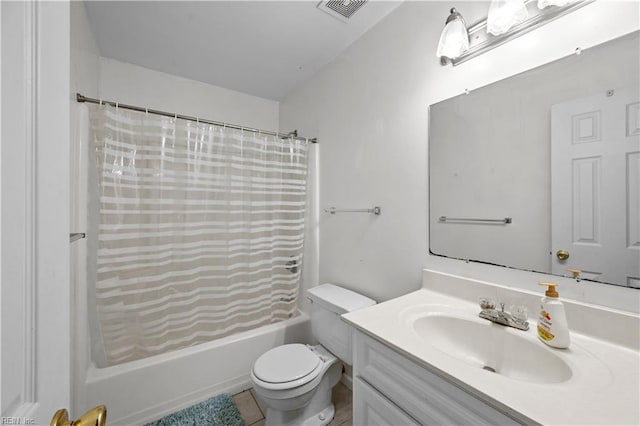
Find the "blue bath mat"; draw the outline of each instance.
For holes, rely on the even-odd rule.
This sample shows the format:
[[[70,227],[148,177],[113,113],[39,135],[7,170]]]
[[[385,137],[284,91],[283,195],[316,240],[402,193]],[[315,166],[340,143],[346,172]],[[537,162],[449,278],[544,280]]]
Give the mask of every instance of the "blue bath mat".
[[[222,394],[162,418],[144,426],[244,426],[245,424],[232,398],[230,394]]]

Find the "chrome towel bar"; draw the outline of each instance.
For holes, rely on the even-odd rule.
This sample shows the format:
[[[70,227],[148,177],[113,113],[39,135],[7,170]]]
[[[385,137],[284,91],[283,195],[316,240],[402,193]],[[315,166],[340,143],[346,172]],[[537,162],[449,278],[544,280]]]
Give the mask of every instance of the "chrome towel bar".
[[[324,212],[332,214],[339,213],[372,213],[375,215],[380,215],[381,213],[381,207],[377,206],[375,206],[375,207],[367,209],[339,209],[335,207],[331,207],[327,208],[324,209]]]
[[[512,217],[506,217],[502,219],[491,219],[469,218],[451,218],[444,216],[439,217],[439,222],[465,222],[488,223],[499,223],[508,224],[512,223]]]

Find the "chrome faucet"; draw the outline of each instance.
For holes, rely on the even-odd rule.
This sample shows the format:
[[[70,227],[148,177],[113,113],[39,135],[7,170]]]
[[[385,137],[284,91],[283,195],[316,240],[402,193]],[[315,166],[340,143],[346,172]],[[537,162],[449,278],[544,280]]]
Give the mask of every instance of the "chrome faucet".
[[[492,300],[483,298],[480,303],[482,310],[479,314],[479,317],[501,325],[515,328],[521,330],[529,330],[529,324],[527,320],[526,309],[523,307],[516,307],[514,313],[504,312],[504,303],[500,303],[500,310],[495,309],[495,304]]]

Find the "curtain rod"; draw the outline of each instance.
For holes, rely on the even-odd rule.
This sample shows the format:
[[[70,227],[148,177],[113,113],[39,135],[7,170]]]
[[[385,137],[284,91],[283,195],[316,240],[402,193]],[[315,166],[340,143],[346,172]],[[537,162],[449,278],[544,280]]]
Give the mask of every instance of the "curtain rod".
[[[268,131],[215,121],[189,116],[135,106],[117,103],[117,102],[101,100],[102,99],[89,98],[77,93],[76,96],[76,101],[80,103],[84,102],[98,104],[107,104],[115,107],[158,115],[188,120],[224,127],[240,130],[244,130],[258,132],[263,134],[277,136],[283,138],[291,138],[296,140],[307,141],[313,143],[318,143],[317,138],[309,138],[299,137],[296,130],[286,134],[272,131]]]

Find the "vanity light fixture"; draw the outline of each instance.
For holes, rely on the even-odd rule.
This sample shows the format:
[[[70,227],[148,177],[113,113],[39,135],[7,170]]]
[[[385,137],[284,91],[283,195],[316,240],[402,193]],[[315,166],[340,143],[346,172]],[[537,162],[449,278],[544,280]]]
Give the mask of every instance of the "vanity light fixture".
[[[441,64],[445,65],[451,60],[457,58],[469,49],[469,36],[466,24],[460,13],[455,8],[451,8],[450,14],[447,18],[445,25],[440,37],[436,54],[441,60]]]
[[[553,20],[591,3],[596,0],[492,0],[488,18],[468,28],[467,37],[468,46],[464,44],[465,38],[460,36],[460,21],[465,30],[467,30],[461,15],[453,8],[438,43],[437,56],[441,58],[441,65],[451,64],[455,66],[484,53],[506,42],[516,38]],[[450,34],[458,34],[458,42],[452,42],[451,48],[448,46]],[[455,26],[449,27],[451,23],[459,21]],[[512,15],[506,15],[507,11],[511,11]]]

